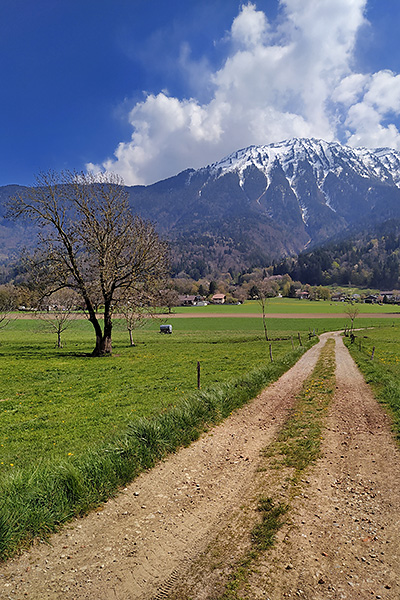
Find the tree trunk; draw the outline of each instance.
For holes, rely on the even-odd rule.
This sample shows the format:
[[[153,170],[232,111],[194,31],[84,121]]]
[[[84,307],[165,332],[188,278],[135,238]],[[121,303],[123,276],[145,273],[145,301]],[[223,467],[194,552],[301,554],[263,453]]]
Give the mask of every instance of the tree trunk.
[[[130,345],[131,346],[135,346],[135,341],[134,343],[132,329],[127,330],[129,331]]]
[[[57,348],[61,348],[63,347],[61,339],[61,332],[59,331],[57,331]]]
[[[269,342],[268,330],[267,328],[265,316],[263,313],[263,324],[265,336],[266,341]]]
[[[110,307],[106,302],[104,312],[104,330],[102,333],[100,324],[96,318],[94,322],[92,319],[92,324],[94,325],[96,332],[96,345],[92,353],[92,356],[104,356],[112,354],[112,320],[110,311]]]
[[[99,337],[96,335],[96,345],[92,353],[92,356],[104,356],[112,354],[112,342],[111,335],[103,335]]]

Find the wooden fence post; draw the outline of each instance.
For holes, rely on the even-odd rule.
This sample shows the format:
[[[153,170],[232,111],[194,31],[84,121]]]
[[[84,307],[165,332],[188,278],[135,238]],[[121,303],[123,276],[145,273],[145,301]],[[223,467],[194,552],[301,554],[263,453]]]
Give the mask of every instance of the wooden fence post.
[[[198,360],[197,365],[197,387],[199,390],[201,386],[200,383],[200,363]]]

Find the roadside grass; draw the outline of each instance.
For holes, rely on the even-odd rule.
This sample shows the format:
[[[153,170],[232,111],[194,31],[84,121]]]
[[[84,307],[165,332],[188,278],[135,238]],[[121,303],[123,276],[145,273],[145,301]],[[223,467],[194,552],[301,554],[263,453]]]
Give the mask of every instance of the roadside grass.
[[[400,444],[400,325],[396,322],[390,326],[356,331],[356,340],[352,344],[349,338],[345,338],[345,342],[353,357],[364,376],[367,383],[370,384],[376,397],[387,409],[393,422],[393,426],[397,439]]]
[[[268,462],[263,470],[267,471],[271,467],[279,469],[277,476],[281,482],[285,478],[285,502],[275,502],[273,498],[261,496],[258,501],[257,509],[261,514],[261,519],[251,532],[251,548],[240,561],[230,576],[224,592],[218,600],[243,600],[248,597],[248,581],[261,555],[273,546],[278,531],[285,523],[285,516],[290,510],[290,504],[298,490],[301,478],[305,471],[319,456],[325,416],[333,395],[335,386],[335,373],[334,340],[330,339],[325,345],[313,372],[305,383],[294,408],[285,425],[279,433],[276,441],[262,452]]]
[[[274,363],[269,362],[260,321],[246,318],[240,329],[236,318],[228,330],[226,317],[218,330],[218,319],[210,319],[208,328],[179,321],[172,336],[158,335],[156,324],[151,323],[148,330],[137,332],[137,347],[129,348],[126,334],[116,328],[114,357],[99,359],[88,358],[92,343],[91,329],[86,321],[75,321],[65,336],[66,348],[61,351],[54,350],[52,340],[37,331],[38,324],[30,320],[15,321],[9,330],[3,332],[0,353],[4,374],[0,386],[1,473],[0,478],[0,558],[4,560],[39,537],[44,538],[74,516],[84,514],[110,497],[139,473],[182,445],[187,445],[211,425],[219,422],[290,368],[315,339],[293,349],[289,339],[273,343]],[[196,359],[200,359],[204,368],[203,389],[196,391]]]

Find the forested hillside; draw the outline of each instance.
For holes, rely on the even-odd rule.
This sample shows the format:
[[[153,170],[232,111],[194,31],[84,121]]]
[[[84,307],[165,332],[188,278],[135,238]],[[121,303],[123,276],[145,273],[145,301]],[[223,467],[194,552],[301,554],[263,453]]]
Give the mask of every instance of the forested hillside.
[[[293,280],[314,285],[327,285],[334,284],[376,288],[381,289],[400,289],[400,219],[388,221],[380,225],[375,226],[374,229],[355,234],[350,238],[328,244],[301,254],[296,258],[287,258],[274,265],[274,274],[289,274]]]

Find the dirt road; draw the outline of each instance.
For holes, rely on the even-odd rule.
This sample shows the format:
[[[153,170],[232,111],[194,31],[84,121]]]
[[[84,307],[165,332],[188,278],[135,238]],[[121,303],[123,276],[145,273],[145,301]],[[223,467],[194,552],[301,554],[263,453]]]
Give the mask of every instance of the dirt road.
[[[0,598],[39,600],[155,600],[165,598],[194,600],[218,598],[231,567],[249,547],[251,529],[257,518],[256,503],[261,489],[276,488],[277,475],[261,469],[261,450],[270,445],[285,421],[305,378],[312,373],[322,346],[331,334],[323,334],[320,342],[304,355],[294,367],[247,406],[237,411],[221,425],[211,430],[197,442],[173,455],[150,472],[143,474],[117,498],[86,518],[75,521],[51,539],[51,545],[41,544],[0,568]],[[285,598],[328,599],[400,598],[400,453],[393,440],[389,421],[372,396],[339,337],[335,334],[337,369],[336,393],[326,425],[322,456],[307,473],[291,509],[288,523],[280,531],[274,548],[263,556],[250,576],[246,598],[278,600]]]
[[[344,319],[344,324],[349,321],[349,316],[345,313],[268,313],[264,315],[266,319],[280,319],[284,318],[291,319],[325,319],[329,318],[336,319]],[[168,319],[177,318],[245,318],[254,318],[261,319],[263,314],[253,313],[210,313],[192,312],[190,313],[177,313],[163,315]],[[358,318],[384,318],[393,319],[400,318],[400,312],[394,312],[392,313],[360,313]]]

